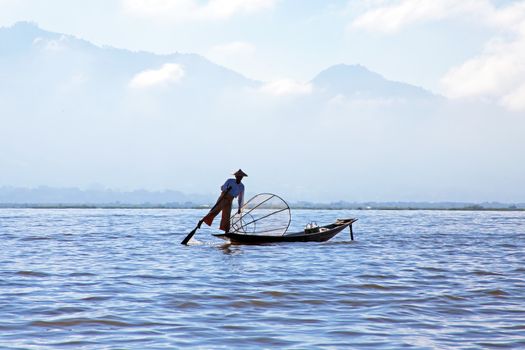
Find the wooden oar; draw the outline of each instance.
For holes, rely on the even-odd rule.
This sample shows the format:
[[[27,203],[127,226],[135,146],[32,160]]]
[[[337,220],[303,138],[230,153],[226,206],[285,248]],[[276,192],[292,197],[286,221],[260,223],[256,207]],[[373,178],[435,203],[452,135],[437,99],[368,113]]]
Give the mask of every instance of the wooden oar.
[[[199,223],[201,224],[203,224],[199,221],[197,225],[186,237],[180,244],[187,245],[196,232],[199,227],[200,229],[200,227]],[[228,187],[221,195],[214,206],[210,210],[210,212],[214,210],[216,207],[222,200],[226,194],[230,191],[231,187],[229,185]]]

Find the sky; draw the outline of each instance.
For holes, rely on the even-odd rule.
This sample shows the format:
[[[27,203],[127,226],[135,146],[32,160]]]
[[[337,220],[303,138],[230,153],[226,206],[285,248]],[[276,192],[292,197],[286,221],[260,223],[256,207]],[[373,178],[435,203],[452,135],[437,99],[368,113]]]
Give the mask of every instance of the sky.
[[[164,54],[195,53],[263,84],[257,91],[220,92],[208,106],[199,106],[198,96],[188,96],[176,112],[167,90],[179,92],[191,75],[176,62],[163,62],[123,76],[109,74],[103,85],[91,90],[88,62],[80,56],[55,55],[51,72],[37,72],[40,79],[24,76],[35,92],[30,105],[25,89],[17,95],[0,80],[0,92],[6,92],[0,131],[1,164],[0,185],[88,186],[92,183],[127,190],[142,188],[157,190],[167,189],[213,194],[223,177],[240,166],[251,176],[246,180],[251,191],[274,191],[292,200],[334,201],[338,200],[525,201],[525,187],[520,185],[525,175],[525,165],[521,160],[525,144],[525,1],[493,0],[346,0],[328,1],[300,0],[103,0],[79,1],[57,0],[0,0],[0,27],[10,26],[19,21],[30,21],[47,31],[70,34],[98,45]],[[352,99],[337,95],[323,101],[311,81],[323,70],[340,63],[361,65],[389,79],[415,85],[447,98],[446,103],[429,105],[384,99]],[[63,45],[67,50],[67,41],[34,42],[43,63]],[[39,94],[43,81],[60,81],[67,72],[67,84],[44,88],[45,93]],[[216,144],[217,135],[230,134],[229,144]],[[72,58],[81,57],[79,66],[69,67]],[[210,158],[210,146],[220,155]],[[221,161],[220,154],[227,154],[228,162]],[[317,142],[303,142],[313,137]]]
[[[299,0],[98,0],[82,1],[54,0],[0,0],[0,26],[8,26],[19,20],[33,21],[47,30],[72,34],[100,45],[162,53],[184,52],[201,54],[215,62],[235,70],[250,78],[263,81],[291,80],[305,83],[322,70],[336,63],[361,64],[391,80],[407,82],[450,97],[490,98],[511,109],[524,110],[525,103],[525,1],[485,0],[366,0],[362,1],[344,0],[331,1]]]

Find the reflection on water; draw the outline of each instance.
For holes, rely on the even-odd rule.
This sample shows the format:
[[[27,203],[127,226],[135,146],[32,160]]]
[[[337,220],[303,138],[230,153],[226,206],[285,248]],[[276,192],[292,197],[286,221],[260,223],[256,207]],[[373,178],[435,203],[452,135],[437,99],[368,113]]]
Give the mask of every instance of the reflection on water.
[[[307,222],[329,223],[340,217],[358,217],[354,227],[355,241],[351,241],[347,230],[326,243],[295,243],[246,246],[229,244],[210,235],[215,229],[205,227],[197,232],[198,243],[186,247],[179,244],[204,213],[196,210],[20,210],[2,209],[0,213],[0,349],[81,349],[122,348],[127,349],[220,348],[386,348],[525,348],[525,212],[381,211],[293,211],[292,231],[300,231]]]
[[[225,243],[221,244],[216,246],[216,247],[221,250],[224,254],[229,255],[239,254],[241,251],[240,247],[237,245],[233,245],[230,243]]]

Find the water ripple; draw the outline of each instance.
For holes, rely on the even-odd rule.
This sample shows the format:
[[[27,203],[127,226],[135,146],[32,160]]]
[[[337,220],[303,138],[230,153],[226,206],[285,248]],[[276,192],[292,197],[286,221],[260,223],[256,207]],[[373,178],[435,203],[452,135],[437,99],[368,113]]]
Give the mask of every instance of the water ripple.
[[[200,244],[183,248],[179,243],[205,212],[197,210],[56,210],[0,209],[0,349],[163,349],[186,348],[214,349],[277,348],[301,349],[310,348],[430,349],[525,348],[525,212],[379,211],[295,211],[291,229],[300,231],[306,221],[331,222],[340,217],[359,217],[353,231],[357,241],[350,241],[348,231],[325,243],[309,243],[244,246],[229,245],[210,236],[214,229],[204,227],[196,234]]]
[[[51,321],[34,321],[30,323],[30,326],[48,328],[59,328],[80,326],[89,325],[101,325],[119,327],[129,327],[133,326],[132,324],[120,321],[105,319],[79,318],[74,318],[70,319],[63,319]]]

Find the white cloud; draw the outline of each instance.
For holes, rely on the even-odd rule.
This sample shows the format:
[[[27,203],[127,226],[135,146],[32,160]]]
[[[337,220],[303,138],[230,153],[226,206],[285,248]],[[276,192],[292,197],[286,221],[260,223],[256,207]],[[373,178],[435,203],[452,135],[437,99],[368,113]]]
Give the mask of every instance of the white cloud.
[[[480,55],[470,59],[459,66],[450,69],[441,81],[446,93],[450,97],[469,97],[474,96],[493,97],[504,96],[510,93],[522,83],[525,79],[525,38],[511,42],[492,42],[486,45],[484,52]]]
[[[441,80],[444,94],[453,98],[489,98],[512,110],[525,110],[523,83],[525,79],[525,0],[518,1],[506,6],[498,7],[490,0],[467,0],[463,1],[449,0],[402,0],[394,2],[390,1],[376,4],[359,16],[351,24],[349,28],[373,31],[378,31],[389,34],[393,34],[412,24],[451,19],[471,22],[494,30],[494,37],[486,43],[481,53],[450,69]]]
[[[180,21],[205,20],[224,20],[241,13],[253,13],[271,8],[274,6],[277,0],[209,0],[204,3],[197,0],[121,0],[122,6],[125,12],[135,16]]]
[[[522,85],[515,89],[510,93],[506,95],[501,99],[501,103],[510,110],[515,111],[525,111],[525,84]]]
[[[389,33],[394,33],[409,25],[420,22],[433,21],[454,17],[467,17],[474,16],[471,19],[478,21],[488,16],[494,9],[491,3],[487,0],[464,0],[460,1],[454,0],[401,0],[392,4],[375,6],[358,17],[351,23],[350,28]]]
[[[498,27],[503,30],[508,31],[512,31],[521,33],[521,35],[525,35],[525,1],[522,0],[513,4],[503,8],[495,10],[487,18],[490,24]]]
[[[180,81],[184,77],[185,71],[181,65],[172,63],[168,63],[163,65],[160,69],[154,70],[146,70],[135,75],[130,82],[129,85],[132,88],[146,88],[156,86],[163,85]]]
[[[264,84],[259,90],[264,93],[275,96],[300,95],[304,95],[311,94],[313,89],[312,84],[299,82],[289,79],[281,79]]]
[[[525,0],[501,9],[495,9],[487,19],[488,24],[497,27],[502,34],[488,42],[485,46],[481,54],[468,60],[462,64],[449,70],[441,81],[445,94],[450,97],[481,97],[495,100],[508,109],[518,111],[525,111],[525,89],[523,83],[525,79]]]

